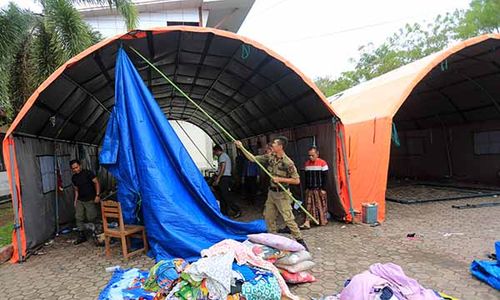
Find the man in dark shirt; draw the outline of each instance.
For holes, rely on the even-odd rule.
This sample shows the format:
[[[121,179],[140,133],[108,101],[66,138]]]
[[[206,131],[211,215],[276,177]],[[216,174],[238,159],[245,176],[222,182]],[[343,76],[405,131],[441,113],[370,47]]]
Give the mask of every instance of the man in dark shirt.
[[[85,228],[85,221],[94,224],[96,223],[97,214],[96,203],[99,203],[100,199],[100,187],[99,182],[95,174],[89,170],[82,170],[80,160],[73,160],[69,162],[73,173],[72,180],[74,191],[75,218],[79,233],[78,239],[75,241],[75,245],[82,243],[86,241],[86,237],[84,232]]]

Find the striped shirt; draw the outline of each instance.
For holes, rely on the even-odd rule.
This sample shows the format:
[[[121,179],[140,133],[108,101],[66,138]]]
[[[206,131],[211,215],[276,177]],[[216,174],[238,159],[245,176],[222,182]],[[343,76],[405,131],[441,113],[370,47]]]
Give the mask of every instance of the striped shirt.
[[[305,164],[305,183],[306,189],[315,189],[317,188],[326,189],[327,177],[328,169],[329,171],[328,165],[325,161],[318,157],[315,161],[308,160]]]

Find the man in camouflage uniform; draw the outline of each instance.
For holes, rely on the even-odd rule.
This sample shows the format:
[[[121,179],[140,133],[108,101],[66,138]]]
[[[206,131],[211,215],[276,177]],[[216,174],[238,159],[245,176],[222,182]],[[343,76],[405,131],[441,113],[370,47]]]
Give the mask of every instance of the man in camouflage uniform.
[[[277,226],[276,222],[279,213],[283,218],[285,223],[290,230],[292,235],[296,240],[307,248],[299,228],[295,220],[292,209],[292,201],[288,195],[279,187],[277,183],[281,183],[286,189],[290,185],[296,185],[300,184],[300,177],[294,163],[286,154],[284,150],[288,141],[286,137],[281,136],[273,140],[272,147],[272,153],[263,155],[255,156],[255,160],[262,164],[272,175],[269,188],[268,196],[265,205],[264,216],[267,226],[268,232],[277,233]],[[238,148],[242,149],[242,144],[239,140],[234,143]],[[249,160],[254,161],[245,151],[242,151]]]

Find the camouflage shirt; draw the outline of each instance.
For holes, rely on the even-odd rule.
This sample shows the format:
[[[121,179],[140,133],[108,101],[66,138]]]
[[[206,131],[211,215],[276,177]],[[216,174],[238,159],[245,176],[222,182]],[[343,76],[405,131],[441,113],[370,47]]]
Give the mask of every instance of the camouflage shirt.
[[[279,157],[274,153],[270,154],[255,156],[255,159],[260,163],[266,167],[269,172],[274,176],[272,177],[293,178],[295,179],[300,177],[294,163],[285,153],[283,157]],[[279,186],[271,180],[270,183],[270,187],[276,188]],[[286,184],[281,184],[285,187],[289,186]]]

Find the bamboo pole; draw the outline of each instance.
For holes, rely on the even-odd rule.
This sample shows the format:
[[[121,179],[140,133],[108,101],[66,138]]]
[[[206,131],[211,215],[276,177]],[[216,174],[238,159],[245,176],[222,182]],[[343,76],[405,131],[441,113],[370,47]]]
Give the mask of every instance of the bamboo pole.
[[[229,132],[212,117],[200,106],[193,100],[181,89],[162,72],[152,63],[146,58],[138,51],[134,48],[130,46],[129,48],[134,52],[145,62],[167,81],[171,85],[183,96],[189,101],[199,110],[234,143],[237,141]],[[320,224],[303,206],[302,203],[293,196],[290,191],[286,188],[280,183],[276,183],[302,210],[306,215],[318,225]],[[253,154],[243,147],[239,148],[258,165],[270,178],[275,178],[260,162],[256,160]]]

